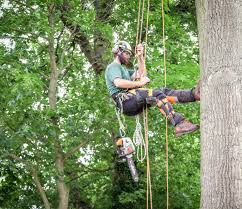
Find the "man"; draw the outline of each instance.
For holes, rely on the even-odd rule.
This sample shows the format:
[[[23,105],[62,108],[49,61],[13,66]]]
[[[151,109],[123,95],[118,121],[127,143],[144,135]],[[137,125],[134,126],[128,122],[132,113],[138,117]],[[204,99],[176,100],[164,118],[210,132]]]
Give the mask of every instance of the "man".
[[[172,90],[168,88],[154,89],[138,89],[145,86],[150,80],[146,75],[144,58],[143,57],[143,48],[142,44],[136,45],[136,54],[138,62],[138,70],[135,72],[126,68],[129,63],[130,58],[132,54],[132,50],[130,45],[125,41],[121,41],[116,44],[112,50],[114,55],[114,59],[112,63],[107,66],[105,73],[105,77],[108,90],[110,95],[115,101],[118,108],[126,115],[132,116],[141,113],[146,106],[150,107],[151,105],[155,103],[163,114],[169,119],[171,123],[175,128],[176,136],[180,136],[184,134],[190,133],[198,129],[198,125],[196,125],[185,119],[181,114],[174,111],[172,106],[169,101],[174,101],[182,103],[193,102],[200,99],[199,84],[195,89],[183,90]]]

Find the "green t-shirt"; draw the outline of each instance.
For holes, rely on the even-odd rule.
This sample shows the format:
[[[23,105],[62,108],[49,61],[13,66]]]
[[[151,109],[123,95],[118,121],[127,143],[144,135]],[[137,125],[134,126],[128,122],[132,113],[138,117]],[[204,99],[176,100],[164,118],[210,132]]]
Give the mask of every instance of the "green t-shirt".
[[[124,89],[116,87],[113,82],[115,80],[113,79],[119,78],[127,80],[131,80],[131,77],[134,72],[133,70],[129,70],[127,69],[122,65],[115,62],[113,62],[107,66],[105,73],[105,78],[107,87],[110,95],[112,95],[115,93],[121,92],[125,90]]]

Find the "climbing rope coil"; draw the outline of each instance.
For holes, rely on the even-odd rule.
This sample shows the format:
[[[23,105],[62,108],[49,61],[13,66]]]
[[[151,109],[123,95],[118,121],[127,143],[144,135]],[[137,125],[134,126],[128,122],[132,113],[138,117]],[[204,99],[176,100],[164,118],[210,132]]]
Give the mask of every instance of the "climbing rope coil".
[[[146,146],[144,138],[142,132],[142,126],[140,122],[140,115],[136,115],[136,126],[133,136],[133,142],[137,148],[136,150],[137,155],[137,159],[139,162],[143,162],[146,157],[146,152],[147,154],[146,147]]]

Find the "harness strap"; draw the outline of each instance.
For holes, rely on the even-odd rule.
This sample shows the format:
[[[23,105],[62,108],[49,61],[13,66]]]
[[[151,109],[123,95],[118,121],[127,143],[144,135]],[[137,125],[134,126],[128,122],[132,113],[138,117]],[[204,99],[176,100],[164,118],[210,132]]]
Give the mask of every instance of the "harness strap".
[[[116,100],[121,97],[123,101],[129,98],[128,92],[129,93],[133,95],[137,96],[137,90],[141,90],[148,91],[148,97],[153,97],[153,89],[142,88],[138,88],[136,89],[131,89],[126,92],[119,93],[112,95],[112,99],[113,97],[114,101],[118,101]],[[165,98],[161,101],[165,103],[169,102],[170,104],[174,104],[178,102],[178,98],[174,96],[166,96],[166,98]]]
[[[136,88],[138,89],[132,89],[128,90],[128,92],[133,94],[136,95],[137,95],[137,94],[136,90],[143,90],[148,91],[148,96],[151,97],[153,96],[153,89],[141,88]],[[166,96],[166,100],[168,100],[165,102],[168,102],[172,104],[174,104],[178,102],[178,98],[174,96]]]
[[[123,113],[123,104],[122,106],[123,101],[127,99],[128,97],[129,96],[124,93],[117,93],[119,94],[112,95],[112,97],[116,103],[116,104],[119,103],[120,105],[120,109],[117,105],[115,109],[116,114],[119,124],[119,129],[120,135],[121,137],[125,137],[126,133],[125,130],[126,128],[124,124],[125,124],[125,119]]]
[[[141,88],[138,88],[134,89],[128,90],[128,92],[133,94],[136,95],[136,91],[139,90],[149,91],[148,92],[148,96],[151,97],[153,96],[153,89]]]

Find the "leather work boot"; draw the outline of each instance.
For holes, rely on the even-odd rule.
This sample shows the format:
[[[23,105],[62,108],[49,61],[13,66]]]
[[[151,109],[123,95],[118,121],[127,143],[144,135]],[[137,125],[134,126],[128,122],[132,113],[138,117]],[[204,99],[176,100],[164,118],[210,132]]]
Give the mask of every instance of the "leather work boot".
[[[193,89],[193,94],[196,101],[200,101],[200,91],[201,81],[200,79],[197,83],[196,87]]]
[[[199,126],[187,120],[184,120],[182,121],[178,124],[175,126],[175,132],[177,137],[182,136],[182,135],[187,134],[193,132],[199,128]]]

